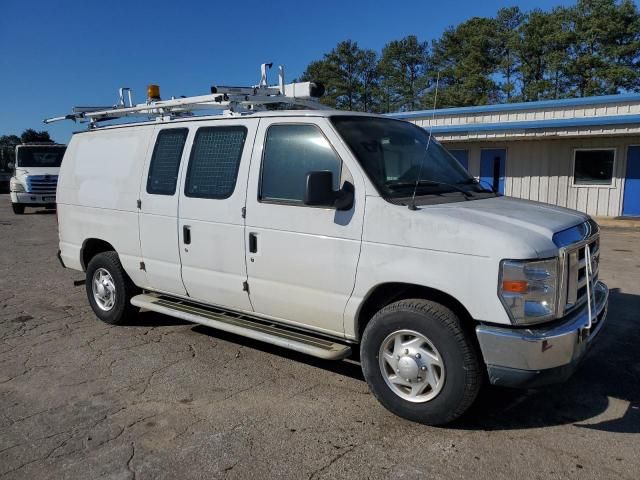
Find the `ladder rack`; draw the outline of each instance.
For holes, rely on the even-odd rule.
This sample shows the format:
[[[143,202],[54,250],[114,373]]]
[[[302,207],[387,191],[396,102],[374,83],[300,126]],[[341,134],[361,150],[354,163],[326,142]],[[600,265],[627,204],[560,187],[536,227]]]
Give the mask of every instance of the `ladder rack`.
[[[65,120],[89,122],[89,128],[95,128],[97,123],[127,117],[144,117],[158,121],[170,120],[174,118],[194,115],[194,111],[203,110],[222,110],[225,115],[242,115],[264,110],[266,105],[284,104],[311,109],[330,109],[317,100],[324,92],[324,88],[321,84],[312,82],[284,83],[284,68],[279,66],[279,86],[267,86],[267,70],[273,64],[261,64],[261,80],[259,85],[250,87],[212,86],[210,94],[161,100],[159,96],[159,87],[151,85],[148,90],[148,100],[144,103],[133,105],[131,88],[125,87],[119,89],[119,103],[111,107],[90,106],[74,107],[71,114],[45,119],[44,124]]]

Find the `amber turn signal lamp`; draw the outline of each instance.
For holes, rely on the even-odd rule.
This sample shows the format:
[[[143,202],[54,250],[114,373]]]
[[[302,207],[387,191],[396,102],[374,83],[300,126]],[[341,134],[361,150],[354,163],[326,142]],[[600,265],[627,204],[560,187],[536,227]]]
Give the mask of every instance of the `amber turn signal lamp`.
[[[147,88],[147,96],[149,100],[160,100],[160,88],[159,86],[154,84],[150,84]]]
[[[510,281],[506,280],[502,282],[502,289],[504,292],[519,293],[526,293],[528,290],[528,282],[521,280],[514,280]]]

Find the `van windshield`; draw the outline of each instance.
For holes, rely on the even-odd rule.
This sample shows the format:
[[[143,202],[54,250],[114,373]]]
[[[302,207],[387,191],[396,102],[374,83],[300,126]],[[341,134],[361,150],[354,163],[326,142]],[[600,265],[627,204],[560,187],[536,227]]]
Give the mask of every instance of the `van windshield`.
[[[59,146],[25,146],[17,149],[16,165],[20,167],[60,167],[66,148]]]
[[[432,195],[453,192],[471,197],[474,192],[487,193],[454,157],[433,138],[429,141],[429,132],[408,122],[398,120],[361,116],[332,116],[331,121],[382,196],[386,198],[404,198],[411,197],[415,187],[417,196]]]

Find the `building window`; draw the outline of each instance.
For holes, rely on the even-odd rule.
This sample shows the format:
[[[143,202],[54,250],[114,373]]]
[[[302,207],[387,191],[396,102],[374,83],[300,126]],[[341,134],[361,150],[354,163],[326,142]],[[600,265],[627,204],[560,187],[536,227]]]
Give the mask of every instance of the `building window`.
[[[240,126],[231,126],[227,127],[205,127],[198,129],[195,137],[185,184],[185,195],[191,197],[221,199],[230,197],[235,187],[240,161],[247,132],[247,128]]]
[[[274,125],[269,128],[266,137],[262,171],[260,200],[267,201],[294,203],[303,203],[307,174],[313,171],[330,170],[333,174],[334,190],[338,189],[341,173],[341,162],[320,129],[313,125]]]
[[[615,149],[581,149],[574,152],[574,185],[612,185],[613,169],[615,157]]]
[[[174,195],[175,192],[180,162],[186,138],[188,133],[188,129],[166,129],[159,132],[154,149],[149,169],[147,185],[147,192],[151,194],[166,195]]]

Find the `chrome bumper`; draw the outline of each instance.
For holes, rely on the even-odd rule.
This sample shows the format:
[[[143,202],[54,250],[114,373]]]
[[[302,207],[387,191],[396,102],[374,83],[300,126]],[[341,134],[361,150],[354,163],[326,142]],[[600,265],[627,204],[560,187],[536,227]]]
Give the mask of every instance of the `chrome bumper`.
[[[56,191],[45,193],[40,193],[10,192],[11,199],[12,203],[22,204],[29,205],[29,204],[38,206],[41,205],[48,205],[56,203]]]
[[[592,322],[589,321],[588,306],[584,305],[561,320],[549,326],[544,326],[520,329],[481,325],[476,328],[476,333],[492,384],[508,386],[529,387],[563,381],[571,375],[595,338],[604,325],[606,317],[609,291],[605,283],[599,282],[594,287],[595,300],[592,304]]]

